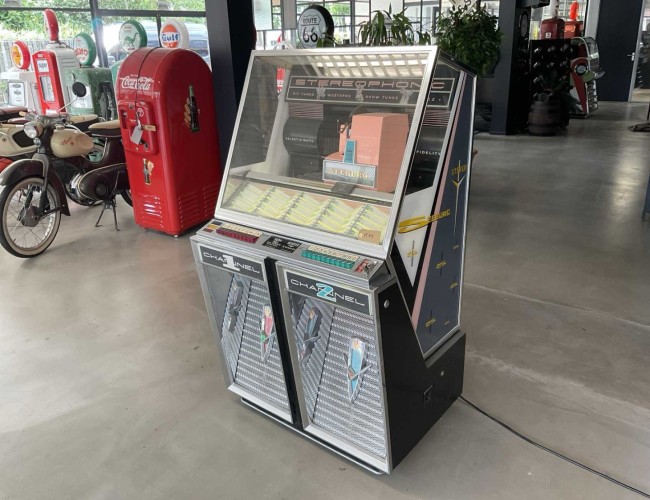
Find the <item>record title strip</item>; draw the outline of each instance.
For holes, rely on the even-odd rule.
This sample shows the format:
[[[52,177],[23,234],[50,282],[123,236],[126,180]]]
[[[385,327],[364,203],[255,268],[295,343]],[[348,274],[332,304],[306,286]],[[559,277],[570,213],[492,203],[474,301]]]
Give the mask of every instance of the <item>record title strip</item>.
[[[389,104],[407,106],[415,106],[421,87],[421,78],[322,78],[294,76],[290,78],[286,96],[286,101],[315,101],[337,103]],[[455,78],[438,78],[433,80],[428,103],[428,107],[448,108],[450,104],[455,82]]]

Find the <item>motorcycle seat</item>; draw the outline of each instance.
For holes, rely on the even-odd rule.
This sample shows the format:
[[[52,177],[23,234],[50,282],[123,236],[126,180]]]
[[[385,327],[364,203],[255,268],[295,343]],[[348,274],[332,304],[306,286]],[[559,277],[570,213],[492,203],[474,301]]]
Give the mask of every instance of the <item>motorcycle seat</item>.
[[[119,120],[113,120],[111,121],[99,122],[89,126],[89,130],[92,135],[98,137],[113,138],[117,138],[121,137],[121,133],[120,124]]]
[[[10,117],[18,115],[22,112],[26,113],[29,110],[25,107],[17,106],[9,106],[0,108],[0,121],[5,117],[10,116]]]
[[[85,114],[81,115],[76,115],[70,116],[69,120],[72,124],[77,125],[83,123],[90,122],[94,121],[98,119],[98,116],[95,114]]]
[[[25,125],[29,120],[23,117],[16,117],[18,118],[13,118],[6,121],[5,123],[8,124],[19,126]]]

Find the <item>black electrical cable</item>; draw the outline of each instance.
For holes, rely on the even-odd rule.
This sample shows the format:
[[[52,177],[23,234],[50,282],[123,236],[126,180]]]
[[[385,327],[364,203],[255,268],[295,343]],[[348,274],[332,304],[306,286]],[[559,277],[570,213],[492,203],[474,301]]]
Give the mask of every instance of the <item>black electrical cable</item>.
[[[519,438],[532,445],[557,457],[600,477],[616,485],[646,498],[650,499],[650,494],[636,488],[588,466],[566,456],[541,444],[522,434],[497,418],[491,415],[484,410],[461,395],[459,398],[466,404],[475,410],[513,434]]]

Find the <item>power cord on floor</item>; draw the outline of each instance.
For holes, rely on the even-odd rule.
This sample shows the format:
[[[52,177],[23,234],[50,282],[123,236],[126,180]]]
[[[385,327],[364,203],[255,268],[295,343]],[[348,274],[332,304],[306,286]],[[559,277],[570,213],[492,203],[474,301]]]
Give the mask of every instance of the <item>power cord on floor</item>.
[[[617,485],[646,498],[650,499],[650,494],[636,488],[588,466],[570,458],[535,441],[517,431],[497,418],[491,415],[461,395],[459,398],[466,404],[519,438],[530,444],[555,456]]]

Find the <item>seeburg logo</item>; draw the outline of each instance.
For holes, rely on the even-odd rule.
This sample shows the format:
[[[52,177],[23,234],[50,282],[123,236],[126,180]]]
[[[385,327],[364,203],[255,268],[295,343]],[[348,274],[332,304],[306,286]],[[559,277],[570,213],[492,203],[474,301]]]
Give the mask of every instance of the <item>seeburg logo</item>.
[[[121,81],[121,88],[126,89],[142,91],[150,91],[153,85],[153,78],[147,77],[142,77],[138,78],[134,76],[129,75],[122,78]]]
[[[338,303],[341,302],[354,304],[361,307],[367,307],[366,303],[359,300],[359,298],[346,294],[341,291],[337,291],[333,286],[322,283],[317,283],[314,285],[304,282],[294,278],[290,278],[289,281],[292,286],[298,289],[303,289],[309,291],[317,297],[334,303]]]

